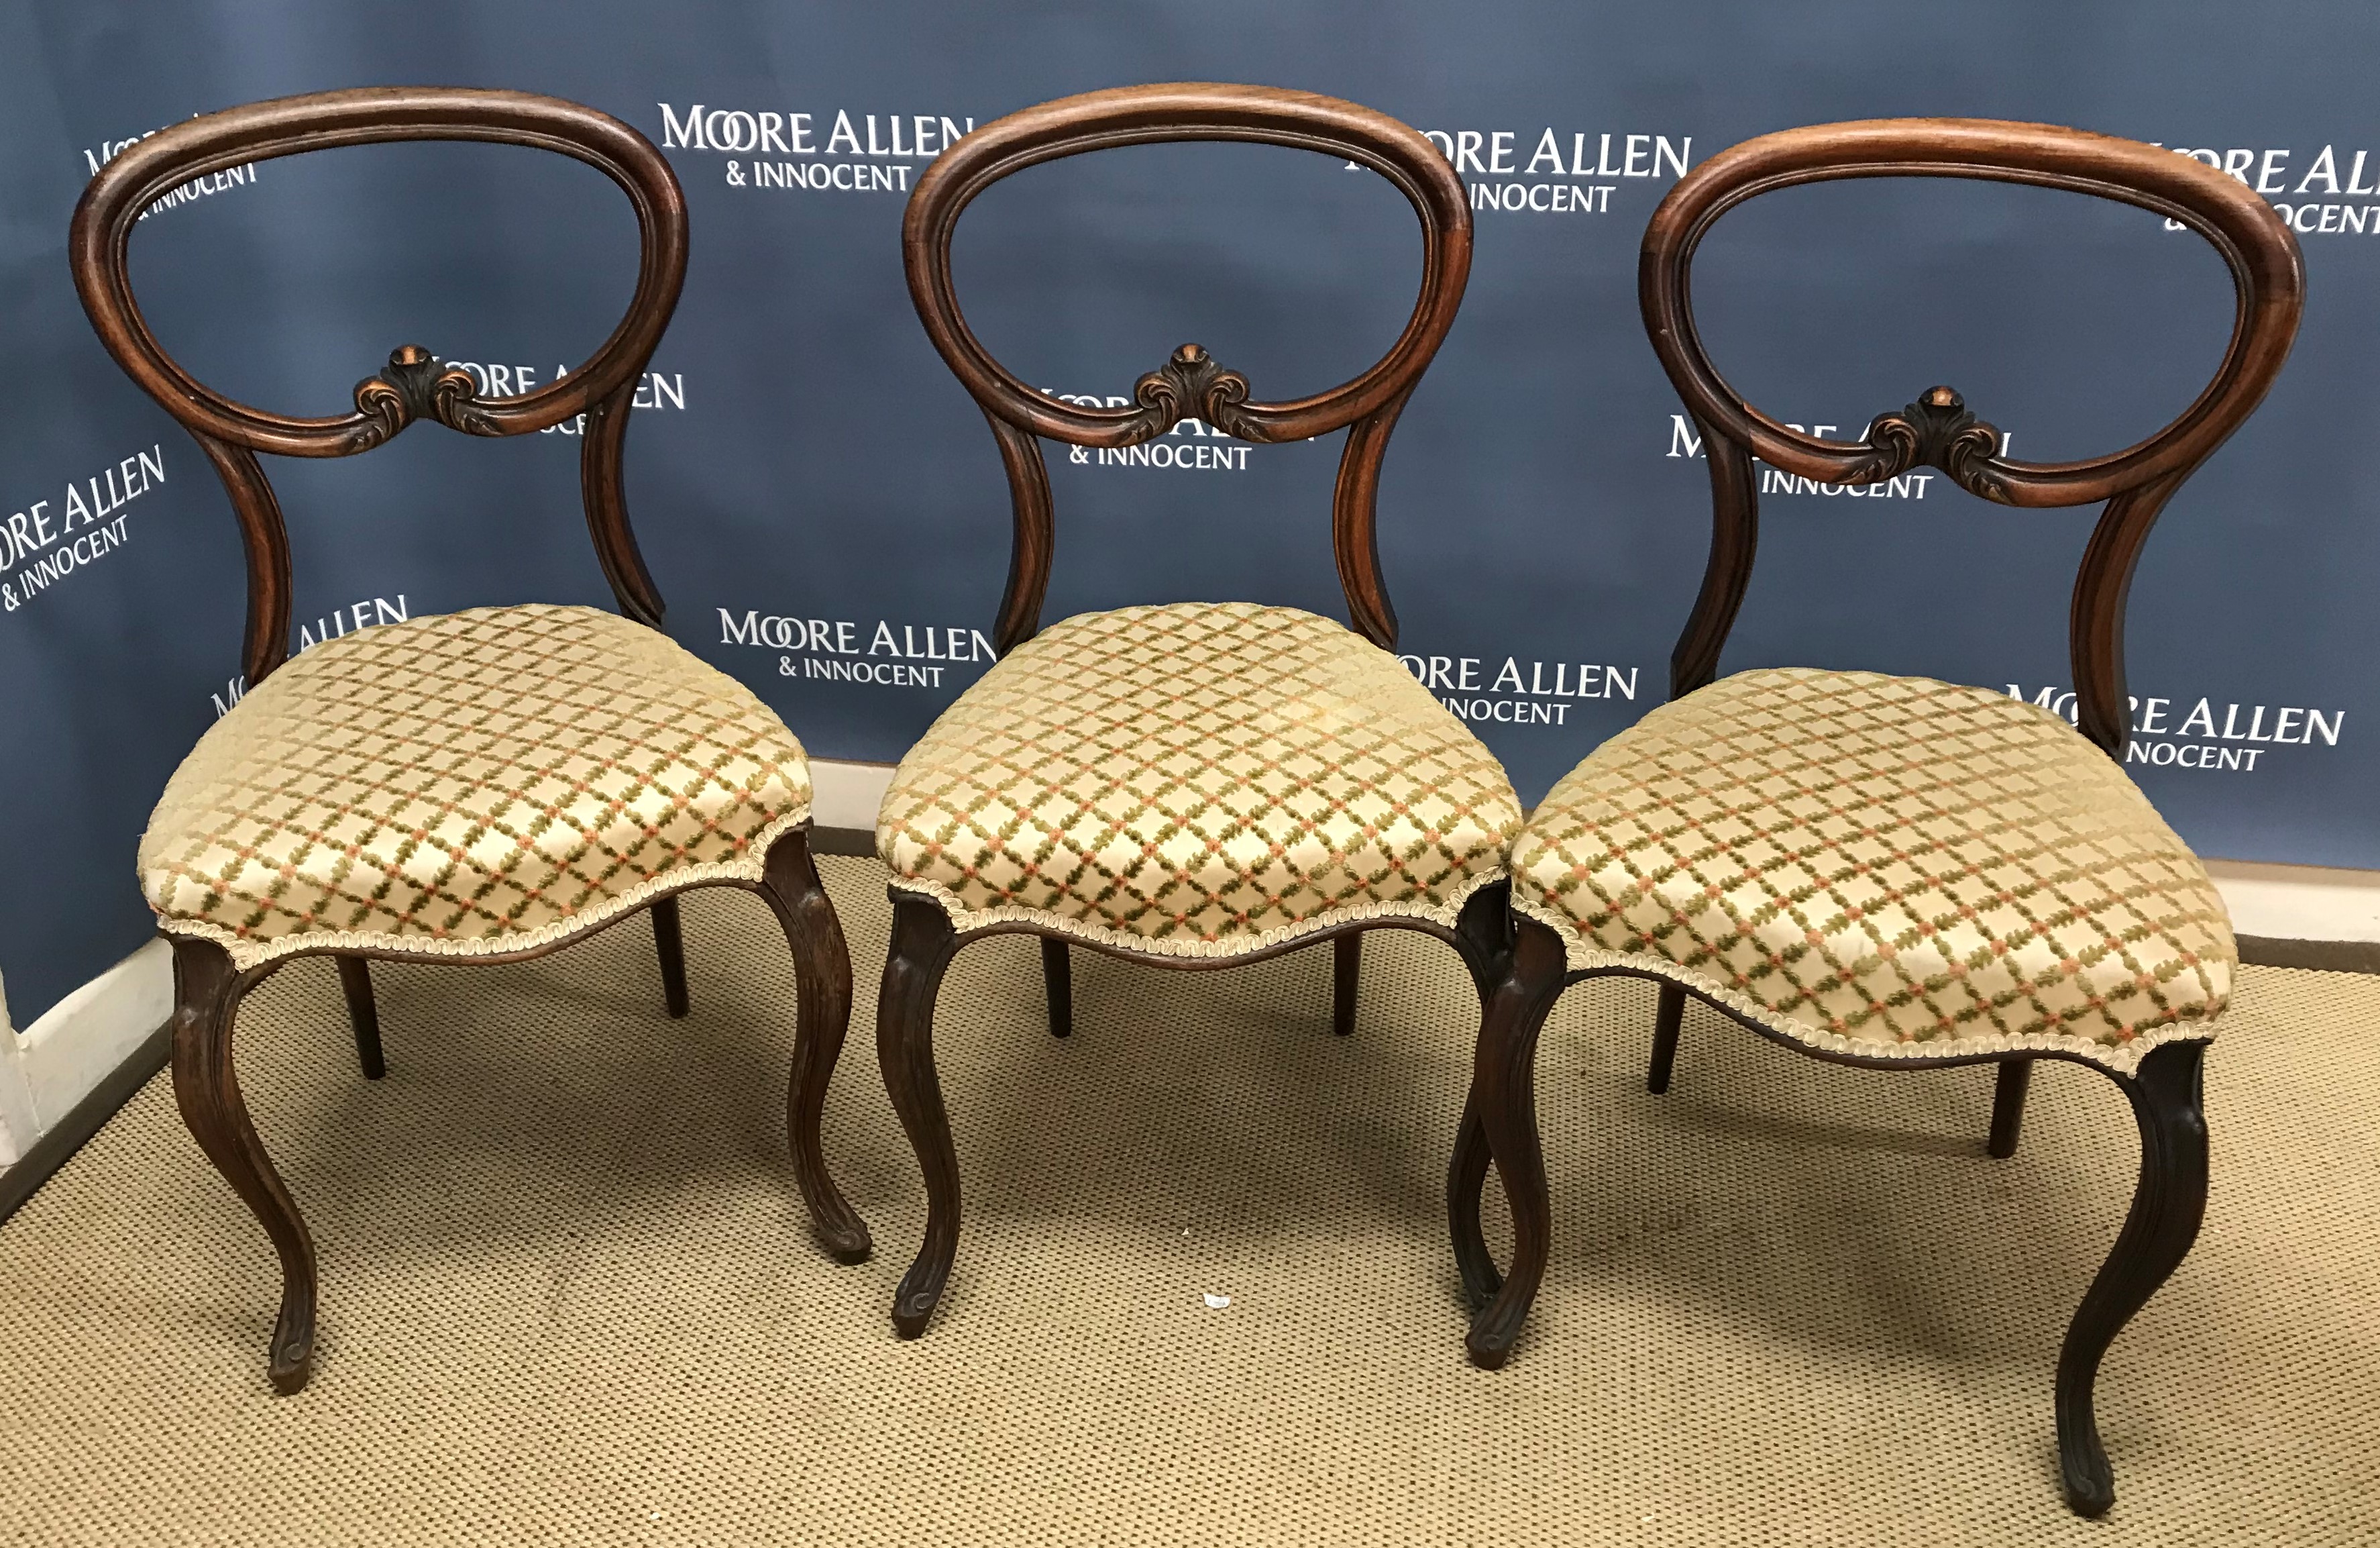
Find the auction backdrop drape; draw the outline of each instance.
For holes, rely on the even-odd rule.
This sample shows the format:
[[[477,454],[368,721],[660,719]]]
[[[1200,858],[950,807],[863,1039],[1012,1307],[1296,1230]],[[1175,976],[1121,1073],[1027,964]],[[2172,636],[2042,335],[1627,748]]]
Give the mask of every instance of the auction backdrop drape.
[[[928,345],[905,293],[897,234],[906,192],[939,149],[1011,109],[1097,86],[1186,78],[1268,82],[1351,97],[1427,130],[1472,188],[1477,255],[1463,315],[1396,433],[1380,493],[1380,544],[1408,664],[1507,762],[1524,799],[1659,701],[1709,534],[1706,464],[1644,338],[1634,296],[1636,244],[1654,205],[1684,170],[1743,137],[1826,119],[1928,114],[2048,120],[2156,142],[2238,175],[2300,231],[2311,279],[2302,338],[2268,405],[2167,511],[2131,592],[2132,774],[2203,855],[2380,867],[2380,745],[2372,736],[2374,533],[2362,446],[2380,378],[2380,144],[2365,79],[2380,57],[2380,10],[2334,0],[2240,6],[2136,0],[1956,7],[1677,0],[1661,6],[1390,0],[1303,5],[555,0],[340,6],[235,0],[32,0],[0,18],[0,967],[19,1027],[140,942],[150,927],[131,863],[148,810],[177,759],[238,693],[243,573],[227,503],[195,445],[103,356],[73,298],[64,238],[81,187],[128,140],[194,114],[269,96],[370,83],[500,85],[568,96],[614,114],[661,144],[687,189],[694,238],[686,295],[639,396],[625,455],[631,508],[675,638],[754,687],[820,758],[892,761],[986,665],[1009,539],[1005,488],[990,431]],[[2035,461],[2127,445],[2182,409],[2220,359],[2232,298],[2215,253],[2151,213],[2039,189],[1892,179],[1786,191],[1725,217],[1706,244],[1694,301],[1720,369],[1777,418],[1843,437],[1941,382]],[[176,190],[136,228],[133,275],[161,339],[204,381],[261,407],[330,414],[396,345],[418,342],[504,393],[589,354],[627,298],[634,221],[598,173],[550,155],[491,146],[406,145],[275,160]],[[1378,177],[1306,152],[1178,144],[1038,166],[987,194],[959,229],[956,277],[978,334],[1037,387],[1111,401],[1193,339],[1274,400],[1329,386],[1370,361],[1401,327],[1419,271],[1412,215]],[[2065,607],[2093,514],[1989,507],[1925,470],[1873,491],[1831,490],[1766,471],[1761,563],[1723,666],[1821,664],[1933,675],[2069,708]],[[422,425],[360,459],[272,463],[296,549],[297,648],[349,629],[500,601],[609,602],[579,512],[572,428],[492,444]],[[1189,425],[1128,454],[1049,449],[1061,542],[1045,620],[1136,602],[1245,599],[1342,615],[1327,533],[1337,442],[1250,447]]]

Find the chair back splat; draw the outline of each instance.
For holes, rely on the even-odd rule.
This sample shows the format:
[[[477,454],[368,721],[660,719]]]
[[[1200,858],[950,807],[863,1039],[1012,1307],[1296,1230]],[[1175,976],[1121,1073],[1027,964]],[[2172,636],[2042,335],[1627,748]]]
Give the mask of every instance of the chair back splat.
[[[586,515],[600,560],[624,616],[658,628],[664,606],[632,535],[623,493],[622,451],[633,392],[677,303],[686,262],[687,225],[682,191],[661,153],[635,129],[589,107],[524,92],[453,88],[369,88],[288,97],[216,112],[162,130],[113,158],[90,183],[74,214],[68,244],[76,286],[99,337],[122,368],[191,433],[221,476],[243,531],[249,597],[243,665],[251,689],[286,659],[291,598],[288,539],[277,501],[255,454],[335,458],[371,449],[424,418],[469,434],[499,437],[542,430],[586,414],[580,472]],[[176,185],[237,165],[342,146],[419,140],[492,141],[550,150],[597,167],[628,196],[638,218],[640,250],[638,283],[626,314],[585,365],[551,384],[517,396],[480,397],[468,371],[444,367],[419,345],[397,347],[382,372],[358,384],[353,412],[317,420],[277,415],[223,397],[190,376],[159,345],[136,305],[127,270],[128,235],[144,209]]]
[[[1007,116],[957,141],[927,169],[909,201],[904,225],[904,251],[911,294],[930,340],[990,419],[1006,469],[1014,511],[1011,566],[993,640],[1002,655],[1038,632],[1054,542],[1050,493],[1038,436],[1103,449],[1140,445],[1193,418],[1241,440],[1261,443],[1296,441],[1352,426],[1334,489],[1333,548],[1354,628],[1383,648],[1393,648],[1398,627],[1381,579],[1374,527],[1379,467],[1395,421],[1454,319],[1467,278],[1471,249],[1471,214],[1461,179],[1423,135],[1381,113],[1328,96],[1242,84],[1175,83],[1113,89],[1058,100]],[[1387,177],[1410,201],[1423,227],[1424,261],[1420,298],[1402,335],[1377,364],[1337,388],[1293,402],[1251,402],[1249,383],[1194,344],[1184,344],[1161,368],[1138,378],[1131,408],[1097,408],[1064,403],[1037,393],[990,356],[965,323],[952,282],[949,248],[960,214],[989,186],[1027,166],[1087,152],[1134,144],[1207,140],[1250,141],[1310,150],[1357,163]]]
[[[1755,138],[1710,158],[1680,181],[1658,209],[1642,242],[1639,299],[1655,350],[1705,439],[1714,497],[1714,540],[1700,594],[1670,662],[1673,699],[1710,684],[1747,584],[1756,545],[1757,490],[1752,458],[1822,483],[1868,485],[1930,465],[1973,494],[2007,506],[2041,508],[2107,502],[2080,567],[2070,613],[2070,646],[2081,731],[2120,762],[2130,729],[2124,664],[2124,617],[2131,577],[2150,530],[2168,499],[2262,401],[2294,343],[2304,286],[2299,249],[2286,223],[2244,184],[2192,158],[2140,142],[2046,125],[1966,119],[1886,119],[1815,126]],[[2087,460],[2040,465],[2002,458],[1999,430],[1969,412],[1957,391],[1936,385],[1902,410],[1877,417],[1859,443],[1820,440],[1756,410],[1716,372],[1695,332],[1690,299],[1690,265],[1704,234],[1729,209],[1767,191],[1808,183],[1877,177],[1949,177],[2017,183],[2081,192],[2133,205],[2185,224],[2214,246],[2231,272],[2237,297],[2235,325],[2219,370],[2193,402],[2160,432],[2124,450]]]

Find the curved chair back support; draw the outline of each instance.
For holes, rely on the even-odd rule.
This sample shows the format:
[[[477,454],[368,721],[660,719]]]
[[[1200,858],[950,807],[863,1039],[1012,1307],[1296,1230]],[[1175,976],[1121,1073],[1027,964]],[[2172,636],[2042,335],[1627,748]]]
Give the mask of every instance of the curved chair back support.
[[[2140,142],[2051,126],[1986,120],[1900,119],[1825,124],[1759,137],[1714,156],[1681,180],[1658,209],[1642,242],[1639,302],[1657,354],[1704,436],[1714,494],[1714,542],[1700,595],[1672,656],[1672,697],[1709,684],[1743,594],[1756,547],[1756,484],[1751,458],[1822,483],[1877,483],[1918,466],[1933,466],[1970,492],[2000,504],[2035,508],[2107,502],[2080,567],[2070,616],[2070,642],[2081,731],[2120,762],[2130,728],[2122,647],[2130,579],[2149,531],[2167,500],[2259,405],[2294,343],[2304,286],[2299,249],[2286,223],[2244,184],[2192,158]],[[2238,301],[2234,329],[2219,369],[2192,404],[2156,434],[2113,455],[2075,462],[2036,465],[2001,457],[1999,431],[1969,412],[1955,390],[1937,385],[1902,410],[1879,416],[1858,443],[1829,442],[1801,433],[1755,410],[1713,368],[1693,325],[1689,269],[1699,242],[1720,214],[1762,192],[1830,179],[1910,176],[1976,178],[2066,189],[2131,204],[2185,224],[2214,246],[2231,272]]]
[[[932,164],[917,185],[904,218],[904,251],[911,294],[930,339],[990,421],[1006,469],[1014,505],[1013,558],[993,640],[1002,654],[1038,631],[1054,541],[1050,487],[1037,436],[1107,449],[1143,444],[1193,417],[1244,441],[1269,443],[1305,439],[1353,425],[1336,481],[1332,527],[1337,567],[1355,629],[1385,648],[1395,643],[1396,621],[1381,581],[1374,529],[1378,469],[1395,421],[1455,317],[1468,274],[1471,241],[1470,208],[1460,178],[1423,135],[1385,115],[1336,98],[1257,86],[1182,82],[1108,90],[1050,102],[999,119],[959,140]],[[1362,165],[1388,178],[1408,199],[1423,226],[1424,263],[1420,296],[1403,332],[1379,361],[1349,382],[1317,396],[1278,404],[1252,401],[1246,378],[1223,367],[1196,344],[1184,344],[1161,368],[1137,379],[1132,408],[1068,405],[1035,391],[992,359],[965,323],[951,278],[950,245],[960,214],[991,183],[1030,165],[1087,152],[1134,144],[1208,140],[1252,141],[1317,151]]]
[[[502,436],[541,430],[587,414],[580,463],[588,522],[604,571],[625,616],[659,628],[664,606],[638,552],[625,506],[620,461],[632,394],[673,312],[684,278],[688,234],[682,191],[661,153],[638,131],[592,108],[529,93],[452,88],[374,88],[294,96],[233,108],[167,128],[125,150],[92,178],[75,212],[68,243],[77,290],[103,344],[131,377],[189,431],[221,476],[242,528],[249,589],[243,664],[250,687],[265,678],[286,656],[291,592],[287,534],[277,502],[255,453],[333,458],[371,449],[422,418],[473,435]],[[535,147],[565,154],[600,169],[627,194],[639,222],[640,257],[637,287],[625,316],[579,370],[525,395],[480,397],[471,375],[412,344],[396,348],[384,370],[356,386],[354,412],[322,419],[292,418],[258,409],[216,394],[188,374],[158,344],[135,302],[127,272],[128,238],[141,212],[174,186],[236,165],[341,146],[417,140],[481,140]]]

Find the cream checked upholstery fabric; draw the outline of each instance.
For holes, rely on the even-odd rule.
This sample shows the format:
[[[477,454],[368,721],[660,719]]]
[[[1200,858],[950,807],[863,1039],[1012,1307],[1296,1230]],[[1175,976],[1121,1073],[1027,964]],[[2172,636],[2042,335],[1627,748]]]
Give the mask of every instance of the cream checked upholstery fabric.
[[[2030,1046],[2061,1049],[2125,1070],[2159,1040],[2209,1034],[2228,998],[2237,955],[2227,911],[2203,867],[2115,763],[2054,714],[1998,693],[1925,679],[1787,668],[1738,674],[1655,711],[1594,752],[1547,796],[1512,853],[1514,907],[1564,933],[1572,969],[1628,965],[1663,973],[1800,1041],[1841,1052],[1928,1057]]]
[[[808,817],[811,793],[804,750],[775,715],[747,689],[644,625],[590,608],[531,604],[430,616],[335,637],[285,663],[207,731],[168,784],[139,850],[141,884],[165,932],[218,940],[242,969],[295,951],[339,945],[455,956],[520,951],[586,931],[664,892],[698,881],[759,879],[769,843]]]
[[[936,896],[962,931],[1020,918],[1143,952],[1229,957],[1349,920],[1402,914],[1451,924],[1469,894],[1503,874],[1503,852],[1521,818],[1513,788],[1489,752],[1390,655],[1336,623],[1298,610],[1243,603],[1186,603],[1080,615],[1051,627],[1009,653],[942,714],[901,763],[880,810],[877,849],[901,885]]]

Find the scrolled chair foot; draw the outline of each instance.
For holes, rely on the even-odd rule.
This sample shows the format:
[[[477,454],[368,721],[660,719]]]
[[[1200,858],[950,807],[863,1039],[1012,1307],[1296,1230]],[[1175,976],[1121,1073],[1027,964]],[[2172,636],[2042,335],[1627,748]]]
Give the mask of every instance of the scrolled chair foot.
[[[2151,1051],[2130,1077],[2115,1077],[2131,1103],[2142,1141],[2142,1167],[2133,1201],[2117,1241],[2077,1310],[2061,1350],[2057,1375],[2056,1404],[2061,1469],[2068,1503],[2076,1514],[2094,1518],[2107,1512],[2114,1500],[2114,1482],[2095,1419],[2095,1386],[2100,1362],[2112,1339],[2178,1267],[2194,1242],[2202,1220],[2207,1189],[2208,1145],[2201,1095],[2204,1041],[2168,1042]]]
[[[300,1298],[285,1288],[269,1350],[268,1379],[277,1395],[292,1396],[308,1385],[312,1371],[314,1341],[314,1301],[310,1291]]]
[[[858,1265],[870,1261],[873,1255],[872,1237],[866,1225],[855,1218],[851,1222],[832,1224],[813,1219],[812,1235],[820,1248],[837,1262],[846,1265]]]
[[[950,1265],[947,1262],[929,1262],[922,1253],[897,1287],[892,1317],[897,1335],[904,1339],[916,1339],[926,1332],[945,1287]]]
[[[1474,1366],[1483,1370],[1500,1370],[1506,1364],[1527,1314],[1526,1306],[1514,1310],[1502,1310],[1492,1315],[1483,1313],[1472,1325],[1464,1339],[1468,1359]]]

